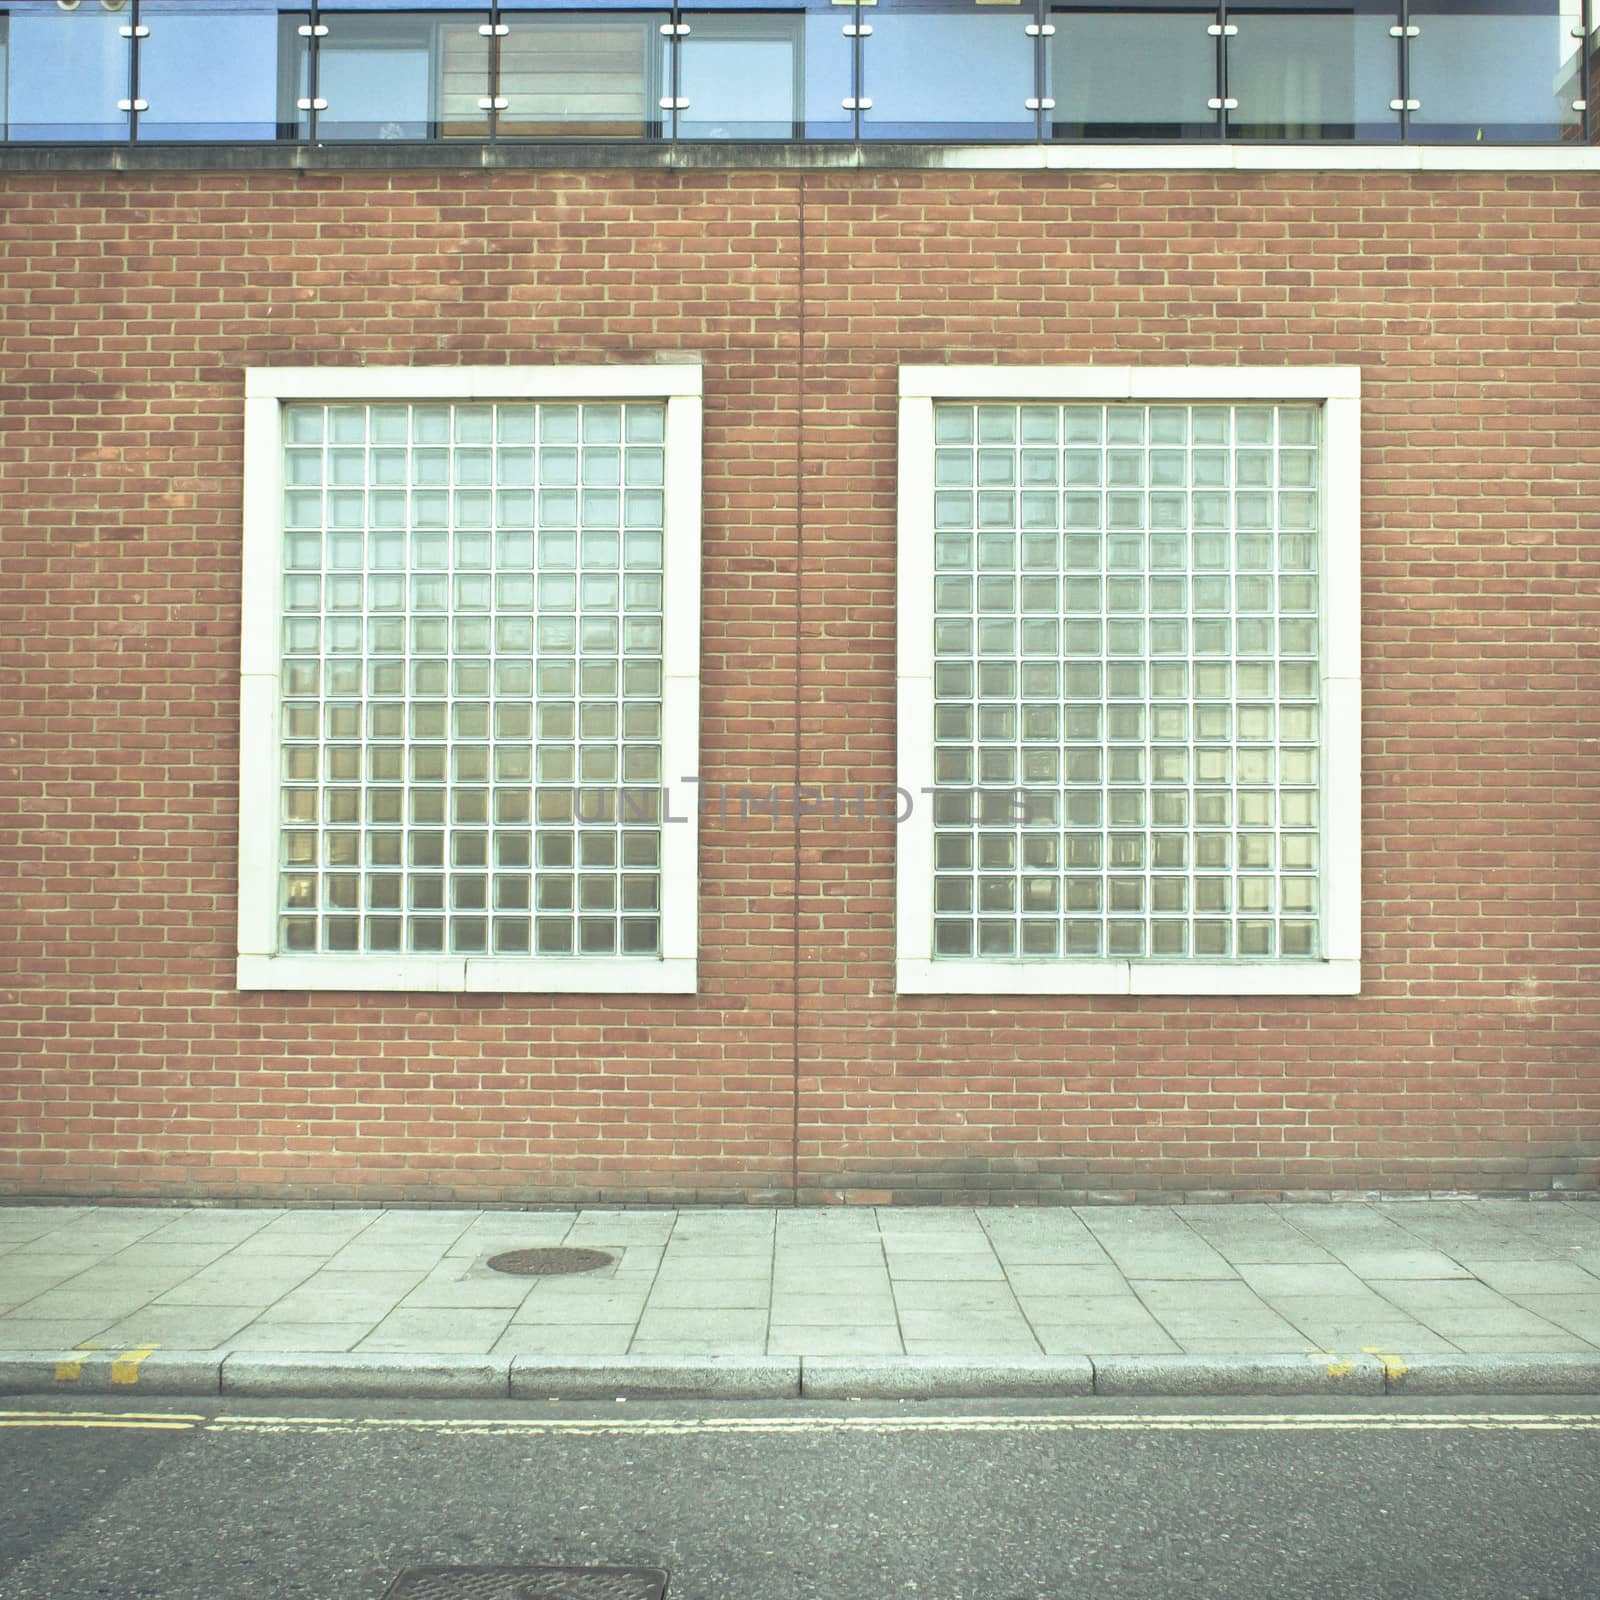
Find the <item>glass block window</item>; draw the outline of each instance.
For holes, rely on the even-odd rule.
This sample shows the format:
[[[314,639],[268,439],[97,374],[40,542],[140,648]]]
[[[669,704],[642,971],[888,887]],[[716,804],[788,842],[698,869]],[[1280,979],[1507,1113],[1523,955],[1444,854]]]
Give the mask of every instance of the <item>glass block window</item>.
[[[559,987],[587,987],[575,967],[625,968],[649,988],[682,987],[654,973],[656,964],[692,965],[694,824],[668,815],[667,770],[694,773],[698,539],[681,487],[698,483],[698,460],[669,462],[692,390],[693,440],[698,441],[698,372],[661,379],[664,393],[637,393],[650,370],[565,369],[558,395],[592,381],[600,394],[548,399],[495,396],[512,380],[473,369],[457,380],[473,399],[450,397],[451,374],[401,374],[391,399],[343,398],[338,380],[308,376],[315,399],[294,394],[292,371],[250,375],[285,396],[254,415],[272,432],[247,474],[246,567],[275,588],[272,637],[259,627],[247,587],[245,743],[249,759],[253,683],[271,696],[273,766],[267,803],[247,783],[245,824],[272,819],[271,888],[242,860],[241,951],[266,987],[325,972],[396,988],[413,975],[426,987],[537,987],[542,962]],[[262,507],[253,491],[268,475],[276,506]],[[668,549],[693,568],[673,582]]]
[[[935,579],[935,956],[1311,957],[1317,952],[1318,412],[1313,406],[1073,405],[943,405],[936,410]]]
[[[294,405],[287,409],[284,460],[281,947],[286,951],[655,956],[660,948],[664,408],[659,404]]]
[[[1282,399],[1193,399],[1172,378],[1146,400],[1120,368],[1133,397],[1101,400],[1069,381],[1069,398],[1006,399],[931,395],[925,410],[902,412],[902,451],[918,451],[914,506],[901,512],[902,591],[924,614],[902,618],[902,679],[926,720],[927,753],[906,754],[910,720],[902,710],[902,784],[924,794],[925,816],[905,834],[921,868],[902,874],[901,914],[914,909],[926,932],[902,932],[901,957],[965,970],[1052,963],[1086,972],[1097,964],[1155,968],[1239,967],[1308,968],[1345,956],[1348,928],[1329,936],[1329,692],[1354,708],[1354,616],[1340,619],[1337,664],[1330,661],[1328,550],[1342,547],[1357,467],[1342,488],[1331,483],[1327,407],[1291,380]],[[1356,550],[1352,529],[1340,604],[1348,603]],[[1340,748],[1339,782],[1349,784],[1357,753]],[[1329,497],[1338,503],[1340,542],[1329,544]]]

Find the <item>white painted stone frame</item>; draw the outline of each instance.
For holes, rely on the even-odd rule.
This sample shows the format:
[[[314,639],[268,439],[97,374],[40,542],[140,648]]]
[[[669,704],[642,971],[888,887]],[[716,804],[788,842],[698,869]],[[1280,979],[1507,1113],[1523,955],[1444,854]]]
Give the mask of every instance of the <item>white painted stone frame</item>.
[[[252,369],[246,372],[240,766],[240,848],[237,984],[248,990],[694,993],[697,965],[698,817],[688,779],[698,773],[699,721],[702,372],[698,365],[659,364],[633,366],[284,368]],[[666,466],[663,578],[663,744],[662,957],[278,954],[280,695],[282,600],[283,409],[287,402],[517,401],[651,399],[664,401]]]
[[[1360,992],[1360,369],[1353,367],[1012,367],[909,366],[900,369],[899,393],[897,754],[898,784],[913,800],[897,838],[896,953],[897,992],[912,994],[1322,995]],[[934,406],[936,401],[1321,402],[1323,416],[1319,569],[1322,579],[1321,656],[1322,960],[1187,960],[933,958],[933,825],[927,790],[932,788]]]

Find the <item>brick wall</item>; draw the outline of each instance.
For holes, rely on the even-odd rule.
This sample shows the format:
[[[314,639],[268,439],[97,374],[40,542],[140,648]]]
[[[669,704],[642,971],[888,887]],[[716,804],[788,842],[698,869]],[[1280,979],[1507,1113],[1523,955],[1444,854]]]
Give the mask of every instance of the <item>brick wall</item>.
[[[1086,1193],[1593,1188],[1600,1173],[1600,884],[1597,375],[1592,335],[1600,288],[1591,228],[1600,175],[968,173],[81,173],[6,175],[0,235],[0,668],[4,673],[0,998],[0,1193],[381,1201],[1080,1198]],[[893,784],[894,388],[898,362],[1355,363],[1365,380],[1366,987],[1350,1000],[895,997],[892,970],[893,825],[875,811],[793,815],[795,781],[845,796]],[[689,998],[240,994],[232,986],[242,370],[249,365],[637,361],[666,350],[704,355],[707,399],[701,993]],[[780,785],[776,811],[739,804]]]

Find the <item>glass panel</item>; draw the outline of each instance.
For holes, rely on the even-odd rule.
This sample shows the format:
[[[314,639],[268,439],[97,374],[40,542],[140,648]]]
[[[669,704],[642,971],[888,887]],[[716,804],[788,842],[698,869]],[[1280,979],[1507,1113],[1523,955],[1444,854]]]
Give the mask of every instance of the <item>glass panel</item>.
[[[1389,35],[1397,13],[1394,5],[1375,0],[1370,4],[1290,10],[1281,5],[1261,10],[1229,7],[1229,19],[1240,31],[1227,41],[1228,95],[1240,103],[1226,118],[1229,138],[1374,141],[1399,138],[1399,115],[1390,106],[1399,93],[1399,42]]]
[[[918,0],[884,0],[870,12],[872,34],[864,40],[862,59],[864,93],[873,104],[862,116],[862,136],[875,138],[1034,139],[1037,119],[1024,103],[1034,95],[1034,43],[1024,29],[1035,18],[1032,7],[992,6],[976,12],[970,0],[964,6]]]
[[[947,521],[993,529],[948,550],[935,581],[935,954],[948,956],[1265,957],[1317,955],[1319,793],[1316,543],[1320,413],[1314,405],[1096,405],[943,404],[935,409],[935,483],[992,485],[975,494],[939,487]]]
[[[139,47],[139,93],[150,109],[139,116],[137,133],[141,140],[258,140],[278,137],[280,19],[285,8],[269,0],[143,0],[139,19],[150,31]]]
[[[120,29],[132,21],[130,6],[109,10],[98,5],[65,10],[52,0],[15,0],[9,6],[9,47],[7,53],[7,136],[14,140],[83,141],[128,138],[129,116],[118,108],[118,101],[130,98],[131,66],[129,41],[121,37]]]
[[[678,95],[689,102],[677,115],[677,136],[690,139],[787,139],[800,136],[805,88],[803,71],[806,18],[800,15],[752,16],[683,13],[691,31],[680,44]],[[835,86],[835,121],[838,103],[850,90],[848,53]]]
[[[1048,42],[1048,82],[1057,106],[1049,113],[1053,138],[1180,139],[1216,136],[1219,114],[1206,103],[1218,94],[1217,41],[1206,32],[1216,16],[1215,10],[1111,10],[1053,9],[1050,16],[1058,31]]]
[[[329,29],[318,50],[317,97],[327,105],[316,117],[317,138],[367,140],[419,140],[437,137],[487,137],[488,121],[478,102],[489,95],[489,40],[478,31],[490,19],[487,9],[452,8],[447,16],[390,10],[378,15],[342,11],[324,4],[318,17]]]
[[[624,138],[659,137],[661,129],[660,97],[667,92],[661,78],[660,24],[669,20],[669,13],[611,12],[595,15],[505,14],[510,32],[500,40],[499,96],[509,103],[499,115],[497,132],[509,137]]]
[[[658,954],[662,798],[660,666],[665,413],[660,403],[291,405],[286,412],[285,517],[296,530],[286,551],[282,797],[286,834],[281,887],[284,939],[298,949],[520,954]],[[554,530],[542,523],[541,493],[573,482],[639,485],[576,512],[559,502]],[[400,492],[397,527],[387,509],[394,482],[416,486]]]
[[[1575,0],[1414,0],[1409,15],[1421,33],[1410,42],[1410,96],[1422,105],[1408,117],[1410,134],[1420,139],[1477,142],[1547,141],[1582,138],[1582,114],[1572,108],[1581,80],[1575,31],[1582,18]]]

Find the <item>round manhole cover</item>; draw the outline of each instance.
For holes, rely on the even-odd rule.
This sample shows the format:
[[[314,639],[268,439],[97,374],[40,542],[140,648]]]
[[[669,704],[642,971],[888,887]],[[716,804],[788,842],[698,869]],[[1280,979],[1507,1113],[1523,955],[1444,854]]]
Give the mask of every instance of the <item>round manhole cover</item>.
[[[595,1270],[613,1263],[615,1256],[602,1250],[570,1247],[542,1247],[501,1252],[489,1258],[487,1264],[492,1270],[513,1275],[561,1275]]]

